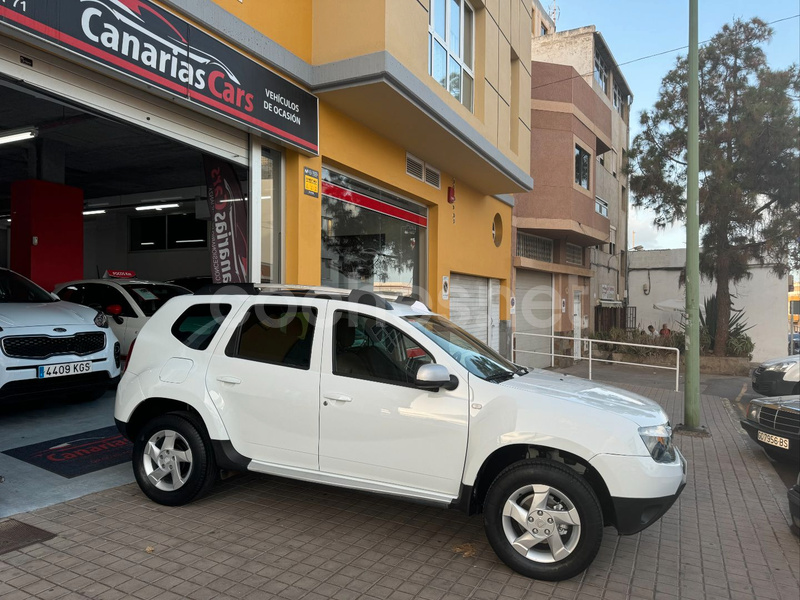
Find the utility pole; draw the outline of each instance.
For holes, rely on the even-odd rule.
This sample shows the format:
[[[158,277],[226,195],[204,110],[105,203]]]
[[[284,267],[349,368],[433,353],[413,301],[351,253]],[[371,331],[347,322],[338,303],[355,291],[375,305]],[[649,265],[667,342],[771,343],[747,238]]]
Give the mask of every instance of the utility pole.
[[[699,354],[700,346],[699,323],[699,75],[698,44],[698,0],[689,0],[688,99],[688,124],[686,212],[686,310],[688,317],[686,332],[686,357],[684,415],[684,428],[688,430],[698,430],[700,417],[699,379]]]

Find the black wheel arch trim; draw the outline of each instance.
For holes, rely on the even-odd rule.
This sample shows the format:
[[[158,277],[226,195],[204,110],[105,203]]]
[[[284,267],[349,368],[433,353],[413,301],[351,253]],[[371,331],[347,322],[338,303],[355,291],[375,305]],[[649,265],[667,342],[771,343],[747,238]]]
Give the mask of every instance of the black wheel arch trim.
[[[661,518],[672,506],[684,489],[686,481],[683,481],[674,495],[655,498],[636,498],[610,497],[615,511],[614,525],[620,535],[633,535],[647,528]]]

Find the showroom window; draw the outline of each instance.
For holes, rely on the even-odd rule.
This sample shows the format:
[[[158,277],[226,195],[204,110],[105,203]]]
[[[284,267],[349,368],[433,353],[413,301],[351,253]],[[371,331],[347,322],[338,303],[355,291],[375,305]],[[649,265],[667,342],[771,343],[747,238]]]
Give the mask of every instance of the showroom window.
[[[474,8],[465,0],[432,0],[429,17],[428,56],[429,73],[446,89],[469,110],[473,111],[474,79],[475,17]]]
[[[179,250],[208,247],[208,221],[196,218],[194,214],[175,214],[147,217],[134,217],[129,219],[129,229],[130,251]]]
[[[576,143],[575,150],[575,183],[586,189],[590,189],[590,154]]]
[[[375,186],[323,167],[322,174],[322,229],[321,285],[352,289],[359,288],[392,295],[409,295],[419,292],[420,282],[424,281],[422,270],[425,263],[427,212],[426,208]]]

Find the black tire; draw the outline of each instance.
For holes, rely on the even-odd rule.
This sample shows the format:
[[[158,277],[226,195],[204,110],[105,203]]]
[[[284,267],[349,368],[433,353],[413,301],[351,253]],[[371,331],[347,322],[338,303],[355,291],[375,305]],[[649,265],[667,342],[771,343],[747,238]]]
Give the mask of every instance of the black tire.
[[[582,573],[593,561],[600,547],[603,534],[603,516],[599,501],[589,484],[576,472],[560,463],[545,459],[530,459],[513,464],[499,474],[489,488],[484,505],[484,524],[487,537],[498,557],[513,570],[528,577],[541,580],[558,581],[568,579]],[[543,509],[530,512],[533,501]],[[551,547],[551,540],[563,546],[563,550]],[[517,519],[504,515],[507,506]],[[515,549],[511,542],[514,537],[520,550]],[[520,520],[526,522],[526,527],[520,524]],[[557,553],[563,556],[556,558]]]
[[[170,413],[152,419],[138,432],[133,445],[133,469],[136,480],[143,492],[153,501],[168,506],[177,506],[189,503],[205,494],[215,482],[217,471],[211,444],[203,428],[188,415],[179,413]]]

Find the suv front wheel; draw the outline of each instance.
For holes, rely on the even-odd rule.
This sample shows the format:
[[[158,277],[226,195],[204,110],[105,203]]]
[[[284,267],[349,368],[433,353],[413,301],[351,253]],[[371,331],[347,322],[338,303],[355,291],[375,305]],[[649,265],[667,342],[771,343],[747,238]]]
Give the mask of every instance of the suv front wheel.
[[[169,413],[149,421],[136,436],[133,447],[133,464],[135,477],[141,489],[152,500],[163,505],[176,506],[185,504],[204,494],[216,480],[216,467],[210,442],[201,430],[186,416],[176,413]]]
[[[487,537],[496,554],[510,567],[522,575],[541,580],[561,580],[573,577],[584,571],[592,562],[599,549],[603,532],[603,516],[597,497],[587,482],[571,469],[560,463],[544,459],[532,459],[513,464],[499,474],[488,491],[484,507],[484,522]]]

